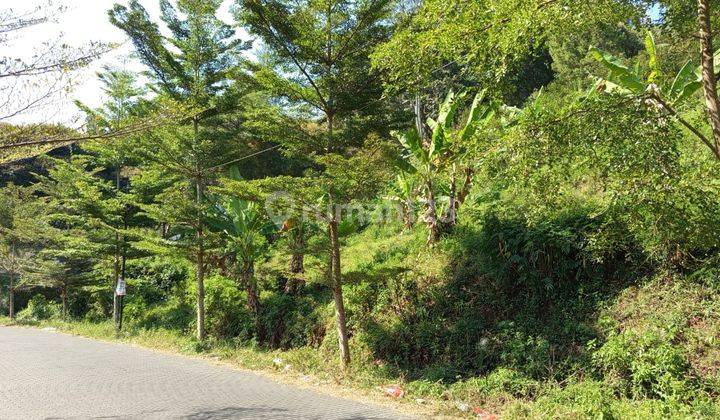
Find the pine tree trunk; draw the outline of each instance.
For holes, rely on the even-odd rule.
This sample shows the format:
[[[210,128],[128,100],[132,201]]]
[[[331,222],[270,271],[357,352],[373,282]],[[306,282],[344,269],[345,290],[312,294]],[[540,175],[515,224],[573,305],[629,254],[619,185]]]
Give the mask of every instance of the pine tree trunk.
[[[114,294],[114,309],[113,318],[116,330],[118,332],[122,331],[123,315],[123,311],[124,295],[117,295],[117,288]],[[126,267],[126,257],[124,247],[123,249],[121,259],[121,263],[118,282],[122,281],[123,282],[125,281]]]
[[[125,283],[126,277],[127,250],[125,244],[125,239],[123,236],[123,244],[121,258],[121,262],[120,279]],[[124,295],[119,297],[118,306],[118,317],[116,321],[116,326],[118,331],[122,330],[123,321],[124,301]],[[124,218],[124,228],[127,229],[127,222]]]
[[[119,324],[120,312],[120,296],[117,295],[117,289],[120,282],[120,256],[121,252],[120,243],[120,235],[116,231],[115,238],[114,272],[114,285],[115,287],[113,291],[113,320],[117,331],[120,330]],[[120,189],[120,170],[119,166],[116,170],[116,195]]]
[[[120,297],[117,293],[117,289],[113,292],[113,323],[114,321],[116,331],[120,331],[119,326],[118,328],[119,317],[119,313]],[[117,288],[117,281],[116,283],[116,288]]]
[[[114,320],[116,331],[119,332],[122,330],[123,315],[123,306],[124,296],[115,295],[115,300],[117,307],[117,311],[114,317]]]
[[[197,162],[196,198],[197,212],[197,239],[198,243],[197,256],[197,268],[196,272],[197,280],[197,339],[202,341],[206,338],[205,323],[205,294],[204,279],[205,275],[204,256],[204,228],[203,217],[201,208],[203,197],[204,188],[202,176],[203,174],[201,169],[200,162]],[[193,120],[193,126],[195,143],[199,145],[199,122],[197,116]],[[198,72],[196,68],[196,79],[198,76]]]
[[[202,220],[202,216],[198,214],[198,219],[197,238],[198,242],[197,259],[197,321],[197,339],[201,341],[205,339],[206,335],[205,328],[205,308],[204,301],[205,297],[204,276],[204,236]],[[197,192],[196,203],[198,206],[198,212],[200,212],[200,207],[202,200],[202,183],[199,178],[196,185],[196,194]]]
[[[335,312],[339,338],[339,345],[343,369],[347,368],[350,363],[350,354],[347,327],[342,288],[340,246],[338,232],[338,222],[334,217],[329,224],[329,232],[330,236],[332,253],[331,258],[331,285],[335,306]]]
[[[710,0],[698,0],[698,11],[699,37],[701,41],[701,63],[703,88],[707,110],[713,133],[715,149],[718,149],[720,144],[720,102],[717,91],[717,80],[714,65],[714,56],[713,37],[711,25]]]
[[[8,301],[9,317],[14,320],[16,316],[15,315],[15,308],[14,299],[15,295],[14,284],[14,276],[11,274],[9,277]]]
[[[66,286],[62,286],[60,291],[61,295],[62,303],[62,314],[64,319],[66,319],[68,314],[68,305],[67,288]]]
[[[118,330],[119,332],[120,328],[118,325],[118,321],[120,316],[120,296],[117,295],[117,286],[119,282],[119,281],[116,280],[116,288],[113,292],[113,321],[115,325],[117,332]]]

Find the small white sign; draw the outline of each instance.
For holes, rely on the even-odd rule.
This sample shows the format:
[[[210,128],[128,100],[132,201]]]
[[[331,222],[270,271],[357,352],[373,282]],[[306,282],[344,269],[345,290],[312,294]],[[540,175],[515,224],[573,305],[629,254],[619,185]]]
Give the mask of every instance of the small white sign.
[[[125,296],[126,294],[126,283],[124,279],[120,279],[117,284],[116,291],[115,291],[117,296]]]

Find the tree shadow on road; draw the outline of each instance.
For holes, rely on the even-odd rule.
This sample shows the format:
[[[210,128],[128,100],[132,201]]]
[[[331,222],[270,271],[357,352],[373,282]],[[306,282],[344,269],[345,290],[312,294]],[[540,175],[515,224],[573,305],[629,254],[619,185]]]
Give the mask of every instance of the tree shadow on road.
[[[202,410],[178,418],[193,420],[209,420],[232,419],[285,419],[295,417],[288,414],[286,409],[262,407],[227,407],[223,408]]]

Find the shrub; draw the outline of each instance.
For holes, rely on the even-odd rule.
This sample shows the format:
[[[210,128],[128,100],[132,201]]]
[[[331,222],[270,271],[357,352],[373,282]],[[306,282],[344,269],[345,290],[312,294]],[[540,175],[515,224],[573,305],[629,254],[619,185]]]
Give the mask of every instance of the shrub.
[[[37,321],[46,320],[59,317],[61,313],[61,310],[59,305],[48,301],[44,295],[36,294],[29,300],[26,308],[18,313],[18,319],[25,321]]]
[[[455,383],[450,389],[453,397],[465,400],[470,400],[483,399],[488,397],[503,396],[510,396],[516,398],[526,398],[532,396],[538,391],[540,384],[536,381],[527,377],[516,370],[505,368],[498,368],[487,375],[470,379],[465,381]]]
[[[549,342],[544,338],[527,334],[526,332],[517,330],[512,322],[503,322],[499,325],[501,329],[496,338],[497,342],[495,346],[499,347],[499,357],[501,365],[505,367],[517,369],[533,377],[539,377],[546,373],[551,361],[551,350]]]
[[[143,300],[139,299],[132,301],[125,306],[124,317],[128,322],[141,329],[167,329],[185,331],[189,330],[193,319],[194,314],[193,307],[185,301],[177,297],[173,297],[166,303],[149,307]]]
[[[295,347],[302,347],[308,345],[316,345],[323,341],[326,328],[324,324],[325,319],[333,312],[328,312],[323,304],[316,301],[316,296],[309,295],[301,296],[290,296],[283,293],[262,293],[262,301],[261,322],[265,337],[265,344],[274,349],[287,349]]]
[[[546,388],[543,392],[535,401],[528,403],[517,403],[510,407],[503,416],[507,418],[589,418],[614,418],[612,411],[612,403],[614,399],[612,392],[604,383],[596,381],[571,382],[564,387],[554,386]]]
[[[235,280],[219,275],[215,275],[206,279],[205,286],[205,296],[206,326],[208,334],[219,339],[236,338],[245,341],[252,339],[255,335],[253,317],[247,307],[247,300],[245,292],[240,290]],[[190,290],[192,296],[187,296],[190,302],[195,295],[195,290]]]
[[[683,400],[690,397],[693,388],[688,379],[689,364],[682,348],[673,344],[675,337],[674,331],[650,329],[639,333],[629,330],[618,332],[611,332],[606,341],[593,355],[593,361],[609,379],[618,391],[637,397],[659,397],[671,400]]]

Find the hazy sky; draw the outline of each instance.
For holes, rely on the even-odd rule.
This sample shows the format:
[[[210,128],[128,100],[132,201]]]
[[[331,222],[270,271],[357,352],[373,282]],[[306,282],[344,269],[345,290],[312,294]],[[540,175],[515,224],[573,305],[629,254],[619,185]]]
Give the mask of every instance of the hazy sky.
[[[14,123],[46,122],[51,121],[71,125],[76,125],[72,120],[77,120],[80,114],[71,99],[77,99],[86,104],[95,107],[102,104],[103,99],[96,73],[103,65],[110,64],[136,71],[142,70],[142,66],[129,58],[132,51],[132,46],[121,31],[110,24],[106,12],[117,2],[126,4],[128,0],[54,0],[55,3],[67,6],[68,10],[57,17],[57,22],[52,22],[23,30],[7,45],[3,45],[3,50],[0,55],[14,57],[30,57],[44,42],[55,40],[62,35],[64,42],[73,46],[80,46],[91,41],[98,41],[122,44],[120,48],[104,56],[92,65],[78,73],[74,89],[68,97],[56,99],[46,107],[25,113],[8,121]],[[0,0],[0,9],[10,8],[19,13],[30,10],[40,5],[46,4],[49,0]],[[139,0],[156,20],[159,15],[158,0]],[[225,0],[220,16],[226,22],[233,21],[228,10],[233,0]],[[658,18],[661,12],[656,8],[649,14],[654,18]]]
[[[55,40],[62,35],[64,42],[72,46],[80,46],[91,41],[99,41],[111,43],[122,43],[121,47],[98,60],[89,67],[79,72],[74,89],[68,98],[55,100],[50,105],[14,118],[7,122],[18,123],[41,122],[48,121],[71,124],[80,114],[71,99],[77,99],[90,106],[98,106],[102,104],[103,99],[96,73],[103,65],[110,64],[136,71],[142,70],[142,66],[128,58],[132,52],[132,46],[121,31],[108,22],[107,11],[116,3],[126,4],[128,0],[56,0],[55,3],[67,6],[68,10],[57,17],[57,22],[51,22],[23,30],[14,35],[14,39],[8,45],[4,45],[1,55],[15,57],[28,57],[45,42]],[[0,8],[5,9],[9,8],[18,13],[31,10],[35,7],[46,4],[48,0],[0,0]],[[139,0],[155,19],[159,16],[158,0]],[[226,22],[231,22],[229,7],[232,1],[226,0],[219,16]]]

